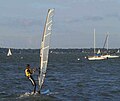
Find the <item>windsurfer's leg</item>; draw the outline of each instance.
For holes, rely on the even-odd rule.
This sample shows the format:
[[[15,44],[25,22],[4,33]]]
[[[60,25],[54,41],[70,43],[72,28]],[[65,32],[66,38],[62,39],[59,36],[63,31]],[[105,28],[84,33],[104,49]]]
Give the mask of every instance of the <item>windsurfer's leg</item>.
[[[37,91],[40,95],[40,91],[41,90]]]
[[[35,81],[31,75],[29,78],[29,79],[34,87],[34,91],[33,91],[35,94],[36,90],[36,85]]]

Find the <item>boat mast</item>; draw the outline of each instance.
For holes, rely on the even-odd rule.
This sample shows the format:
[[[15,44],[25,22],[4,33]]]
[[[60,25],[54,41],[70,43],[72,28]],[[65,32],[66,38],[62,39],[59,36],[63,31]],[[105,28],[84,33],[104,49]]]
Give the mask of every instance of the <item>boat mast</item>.
[[[107,52],[108,50],[108,46],[109,48],[108,43],[109,45],[108,41],[109,35],[108,37],[109,32],[107,32]]]
[[[95,28],[94,30],[94,55],[95,57],[96,50],[95,49],[96,45],[95,42],[96,44],[95,35]]]
[[[105,41],[103,46],[103,50],[104,49],[107,43],[108,38],[108,34],[106,32],[106,36]]]

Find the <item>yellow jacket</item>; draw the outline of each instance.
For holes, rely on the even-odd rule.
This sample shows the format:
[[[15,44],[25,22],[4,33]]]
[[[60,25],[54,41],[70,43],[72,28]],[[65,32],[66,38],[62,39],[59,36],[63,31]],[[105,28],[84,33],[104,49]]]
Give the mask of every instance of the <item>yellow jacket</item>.
[[[25,69],[25,73],[28,78],[32,73],[32,70],[30,69]]]

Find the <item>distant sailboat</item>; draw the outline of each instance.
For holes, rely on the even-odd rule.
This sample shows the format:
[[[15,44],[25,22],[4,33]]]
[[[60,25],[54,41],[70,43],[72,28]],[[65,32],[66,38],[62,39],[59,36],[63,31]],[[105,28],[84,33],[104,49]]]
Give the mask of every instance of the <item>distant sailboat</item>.
[[[7,56],[11,56],[12,54],[11,49],[10,51],[10,47],[7,54]]]
[[[97,54],[101,54],[100,48],[97,53]]]
[[[96,43],[95,40],[96,42],[95,37],[95,28],[94,31],[94,56],[90,56],[89,55],[88,60],[102,60],[107,59],[101,55],[96,54],[95,43]],[[98,52],[100,52],[99,50]]]
[[[118,51],[115,53],[120,53],[119,48]]]
[[[103,48],[104,48],[106,44],[107,46],[107,54],[102,56],[109,59],[110,58],[118,58],[120,56],[114,55],[110,55],[108,52],[108,43],[109,45],[108,40],[109,36],[108,38],[108,33],[107,33],[105,42]]]
[[[54,13],[54,9],[49,9],[48,12],[45,25],[42,39],[40,53],[40,65],[38,78],[39,92],[42,94],[44,94],[48,92],[49,90],[42,92],[41,93],[42,85],[43,85],[46,73],[48,60],[49,50],[50,39],[52,27],[52,21]]]

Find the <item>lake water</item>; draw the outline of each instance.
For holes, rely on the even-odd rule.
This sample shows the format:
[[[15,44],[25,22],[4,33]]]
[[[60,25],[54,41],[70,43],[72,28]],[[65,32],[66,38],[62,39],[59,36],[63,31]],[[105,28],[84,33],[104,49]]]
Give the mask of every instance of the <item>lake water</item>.
[[[120,101],[120,58],[104,60],[100,61],[89,61],[84,58],[87,55],[84,53],[78,53],[72,52],[74,53],[54,53],[50,54],[47,72],[46,77],[44,84],[43,89],[49,89],[50,91],[49,95],[29,95],[25,94],[28,93],[32,92],[33,88],[30,81],[26,78],[24,72],[25,68],[28,63],[33,67],[34,67],[38,68],[40,59],[39,58],[39,54],[34,53],[32,54],[29,53],[25,54],[19,54],[17,53],[10,57],[8,57],[4,54],[0,54],[0,101]],[[33,76],[33,77],[36,81],[36,83],[38,82],[37,78],[38,72],[37,70]],[[79,62],[78,58],[80,58]]]

